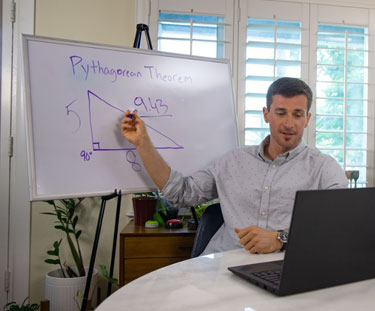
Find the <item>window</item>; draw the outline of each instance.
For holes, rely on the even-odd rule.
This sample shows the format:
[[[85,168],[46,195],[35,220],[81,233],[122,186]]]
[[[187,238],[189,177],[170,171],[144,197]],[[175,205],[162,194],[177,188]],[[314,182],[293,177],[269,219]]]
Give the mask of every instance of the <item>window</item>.
[[[168,13],[167,13],[159,12],[158,35],[158,50],[168,52],[180,53],[190,55],[220,58],[224,58],[224,47],[225,43],[224,38],[224,17],[216,16]]]
[[[318,25],[317,42],[316,108],[316,145],[320,150],[333,156],[345,170],[359,170],[361,184],[366,180],[367,146],[367,131],[368,57],[368,29],[363,27],[355,27],[322,24]]]
[[[373,51],[375,47],[374,24],[375,10],[355,6],[355,0],[348,6],[337,6],[338,0],[328,0],[326,5],[310,3],[304,0],[283,1],[273,0],[193,0],[189,1],[177,0],[158,0],[158,7],[152,6],[150,20],[158,31],[153,38],[158,39],[159,50],[194,55],[231,59],[237,111],[237,118],[241,144],[246,145],[259,144],[269,132],[269,126],[264,122],[262,110],[266,105],[266,93],[269,86],[275,79],[285,76],[297,77],[306,81],[312,88],[314,95],[311,111],[313,115],[308,128],[304,134],[305,142],[334,157],[344,170],[360,170],[359,186],[373,185],[374,175],[374,133],[375,59]]]
[[[245,145],[250,145],[259,144],[269,133],[269,127],[264,121],[262,110],[266,105],[266,93],[269,86],[275,79],[285,76],[301,78],[301,23],[295,22],[252,19],[248,19],[247,28],[246,70],[246,89],[245,112]]]

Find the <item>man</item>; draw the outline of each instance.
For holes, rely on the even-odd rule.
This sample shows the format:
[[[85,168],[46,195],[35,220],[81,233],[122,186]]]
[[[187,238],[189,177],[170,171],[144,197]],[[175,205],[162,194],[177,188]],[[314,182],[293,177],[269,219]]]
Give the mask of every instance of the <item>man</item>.
[[[183,176],[169,167],[153,146],[142,120],[135,114],[129,119],[130,111],[126,111],[122,124],[122,135],[136,147],[146,169],[158,188],[161,196],[175,206],[193,206],[219,197],[224,219],[224,224],[211,239],[203,254],[233,249],[241,246],[253,253],[269,253],[285,248],[296,190],[343,188],[347,187],[347,180],[343,171],[334,159],[305,144],[302,139],[303,131],[308,125],[311,115],[312,91],[306,83],[296,78],[281,78],[272,83],[267,93],[267,108],[263,108],[264,119],[270,126],[270,135],[265,138],[260,146],[249,146],[235,149],[210,165],[188,177]]]

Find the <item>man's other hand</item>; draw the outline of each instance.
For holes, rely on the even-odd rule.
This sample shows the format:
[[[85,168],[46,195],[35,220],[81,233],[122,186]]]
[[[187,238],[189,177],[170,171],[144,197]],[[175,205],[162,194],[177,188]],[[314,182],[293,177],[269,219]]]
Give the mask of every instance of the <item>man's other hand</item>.
[[[252,254],[261,253],[271,253],[280,250],[282,246],[282,242],[278,240],[277,235],[278,233],[274,231],[270,231],[256,226],[250,226],[245,228],[239,229],[241,228],[234,228],[234,230],[237,234],[240,240],[240,244],[247,250]]]

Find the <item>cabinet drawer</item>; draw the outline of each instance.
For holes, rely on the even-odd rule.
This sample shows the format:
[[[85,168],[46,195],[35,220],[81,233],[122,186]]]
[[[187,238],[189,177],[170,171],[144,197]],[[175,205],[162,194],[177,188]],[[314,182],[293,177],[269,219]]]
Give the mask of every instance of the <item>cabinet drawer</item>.
[[[123,261],[125,269],[125,281],[124,279],[125,284],[139,277],[158,269],[177,262],[182,261],[189,258],[180,258],[167,258],[145,259],[128,259]]]
[[[127,237],[123,239],[124,254],[124,258],[147,258],[170,257],[179,257],[188,258],[190,257],[193,244],[194,240],[194,236],[165,236],[163,237]]]

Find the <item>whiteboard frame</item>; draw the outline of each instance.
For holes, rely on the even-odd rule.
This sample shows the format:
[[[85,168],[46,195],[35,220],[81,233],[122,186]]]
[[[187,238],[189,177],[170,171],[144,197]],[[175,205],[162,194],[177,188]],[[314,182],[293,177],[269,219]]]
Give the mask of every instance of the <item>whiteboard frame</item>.
[[[143,187],[145,188],[135,188],[131,190],[115,189],[112,191],[75,193],[58,195],[41,195],[37,193],[36,186],[35,157],[33,137],[31,99],[29,55],[28,42],[33,41],[61,44],[73,46],[103,49],[139,54],[154,55],[173,58],[188,59],[199,61],[219,63],[227,64],[232,83],[231,92],[233,101],[233,108],[235,123],[236,143],[238,147],[240,143],[239,138],[237,116],[237,109],[234,93],[233,78],[231,70],[231,62],[227,59],[218,59],[205,57],[184,55],[180,54],[163,52],[152,50],[148,50],[122,47],[113,45],[101,44],[79,41],[23,34],[22,39],[24,70],[24,82],[25,88],[24,92],[26,109],[26,132],[27,142],[28,168],[30,201],[34,201],[69,198],[86,197],[94,197],[107,195],[120,190],[122,194],[129,194],[143,192],[159,191],[157,188]]]

